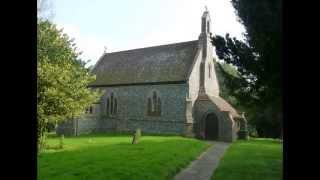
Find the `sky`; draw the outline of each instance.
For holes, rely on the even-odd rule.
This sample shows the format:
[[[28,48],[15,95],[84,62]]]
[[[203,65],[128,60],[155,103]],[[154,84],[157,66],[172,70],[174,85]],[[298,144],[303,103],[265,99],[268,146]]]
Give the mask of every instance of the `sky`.
[[[82,53],[81,58],[84,60],[91,60],[87,65],[94,65],[104,52],[105,46],[107,53],[112,52],[140,48],[159,45],[194,40],[198,39],[201,29],[201,18],[206,6],[210,14],[212,31],[213,34],[223,36],[227,33],[240,39],[244,39],[242,35],[245,31],[244,27],[238,22],[233,8],[229,0],[52,0],[50,10],[54,13],[50,19],[56,24],[59,29],[63,27],[63,32],[75,39],[76,46]]]

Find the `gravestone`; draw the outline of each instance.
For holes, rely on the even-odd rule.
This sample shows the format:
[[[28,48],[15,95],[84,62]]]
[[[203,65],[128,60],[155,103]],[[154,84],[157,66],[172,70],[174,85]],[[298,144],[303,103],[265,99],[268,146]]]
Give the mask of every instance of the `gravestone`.
[[[138,143],[141,136],[141,130],[139,129],[137,129],[133,137],[132,144],[137,144]]]

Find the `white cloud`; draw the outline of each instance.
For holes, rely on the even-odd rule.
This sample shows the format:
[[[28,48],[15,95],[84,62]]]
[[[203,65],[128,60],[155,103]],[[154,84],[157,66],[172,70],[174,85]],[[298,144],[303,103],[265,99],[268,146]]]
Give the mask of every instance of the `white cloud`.
[[[155,21],[153,28],[148,26],[149,32],[142,37],[140,37],[139,41],[135,41],[134,43],[129,43],[123,47],[126,49],[138,48],[172,43],[195,40],[198,39],[201,29],[201,17],[206,5],[208,8],[211,17],[212,23],[212,34],[218,34],[223,36],[228,32],[231,36],[235,36],[239,39],[243,39],[242,34],[245,30],[243,26],[236,20],[236,16],[234,10],[229,1],[215,0],[205,1],[199,2],[199,0],[184,0],[185,3],[181,3],[181,1],[171,1],[170,5],[177,8],[169,9],[167,13],[171,14],[163,17],[165,22],[165,27],[159,27]]]
[[[106,37],[100,37],[100,35],[92,33],[85,33],[75,24],[58,24],[59,28],[64,27],[64,32],[74,39],[79,50],[83,52],[82,57],[84,60],[91,59],[90,65],[95,64],[104,51],[104,46],[108,45],[108,52],[140,48],[165,44],[194,40],[198,39],[201,29],[201,18],[205,5],[208,7],[212,21],[212,30],[213,34],[225,35],[225,33],[230,33],[231,36],[235,36],[239,39],[241,39],[241,35],[244,31],[243,26],[237,22],[233,7],[231,5],[230,1],[214,0],[184,0],[182,4],[181,1],[167,1],[168,6],[167,11],[162,14],[160,19],[154,20],[151,24],[147,24],[148,30],[146,34],[139,34],[123,39],[116,39],[117,35],[109,34],[103,35]],[[130,17],[127,17],[128,21],[130,21]]]
[[[58,29],[59,29],[63,28],[63,32],[67,34],[70,38],[74,38],[77,49],[82,52],[81,56],[80,57],[84,60],[86,61],[90,59],[91,60],[89,64],[87,65],[91,65],[95,64],[98,59],[102,54],[104,50],[105,42],[104,40],[94,34],[89,34],[83,33],[80,29],[80,28],[73,24],[57,24]]]

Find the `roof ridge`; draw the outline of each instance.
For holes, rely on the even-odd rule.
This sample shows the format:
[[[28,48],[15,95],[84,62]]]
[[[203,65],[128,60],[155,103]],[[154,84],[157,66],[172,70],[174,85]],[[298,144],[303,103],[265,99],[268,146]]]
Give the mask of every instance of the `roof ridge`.
[[[190,41],[187,41],[175,43],[167,44],[158,45],[146,47],[133,49],[125,50],[117,51],[104,54],[106,55],[114,54],[118,53],[121,53],[133,51],[147,49],[156,48],[168,46],[179,45],[190,43],[198,41],[199,40],[194,40]]]
[[[104,54],[103,58],[98,63],[94,71],[96,75],[96,80],[91,84],[94,85],[103,84],[107,85],[114,84],[127,84],[147,82],[185,81],[185,75],[193,61],[198,48],[198,39],[193,41],[188,41],[163,45],[116,52]]]

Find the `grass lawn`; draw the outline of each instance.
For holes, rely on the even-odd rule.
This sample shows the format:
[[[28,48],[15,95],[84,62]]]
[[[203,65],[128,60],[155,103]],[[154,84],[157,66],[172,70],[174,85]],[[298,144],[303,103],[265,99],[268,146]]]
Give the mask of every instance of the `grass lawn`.
[[[179,170],[185,167],[209,146],[207,143],[194,139],[175,136],[142,136],[139,143],[134,145],[131,145],[132,137],[128,135],[112,135],[103,134],[99,135],[84,135],[77,137],[65,137],[64,142],[64,149],[60,150],[48,149],[41,153],[38,158],[38,179],[43,180],[72,180],[76,179],[87,180],[110,180],[114,179],[133,180],[139,180],[154,179],[158,180],[165,179],[172,179]],[[51,146],[56,146],[59,142],[58,138],[50,137],[47,143]]]
[[[240,140],[233,143],[226,152],[220,162],[218,167],[213,175],[212,179],[217,180],[278,180],[282,179],[282,144],[278,140],[266,139],[251,139],[248,141],[244,141]]]

